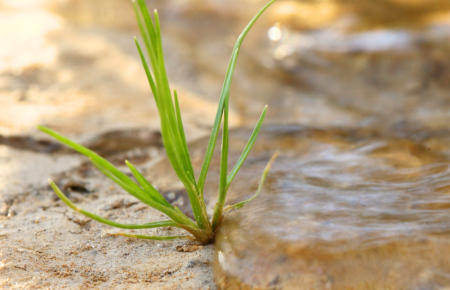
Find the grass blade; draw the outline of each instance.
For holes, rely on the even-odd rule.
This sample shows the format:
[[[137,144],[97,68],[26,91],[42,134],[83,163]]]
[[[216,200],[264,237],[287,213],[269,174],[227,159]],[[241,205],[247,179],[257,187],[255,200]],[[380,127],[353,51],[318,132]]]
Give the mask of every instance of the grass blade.
[[[155,101],[158,107],[158,102],[156,99],[158,95],[157,88],[147,63],[142,51],[141,47],[140,47],[139,43],[135,37],[135,43],[142,63],[148,80],[150,86],[155,99]],[[158,109],[159,111],[159,106]]]
[[[150,195],[149,195],[141,188],[137,185],[130,179],[126,181],[121,180],[118,176],[111,171],[106,168],[95,158],[91,158],[91,162],[106,176],[121,187],[126,191],[138,199],[150,206],[170,216],[173,215],[174,210],[171,205],[168,206],[157,199],[155,199]]]
[[[138,229],[153,228],[170,226],[177,227],[181,227],[177,223],[172,220],[162,221],[152,223],[140,224],[123,224],[112,221],[99,216],[77,207],[67,198],[53,181],[49,180],[49,184],[61,200],[68,206],[75,211],[88,217],[101,223],[109,225],[114,227],[126,229]]]
[[[175,208],[167,202],[162,203],[158,203],[158,201],[149,196],[149,198],[146,202],[140,199],[140,200],[170,217],[170,218],[181,225],[186,225],[192,227],[196,226],[185,214]],[[91,158],[91,162],[106,176],[112,180],[132,195],[136,197],[136,192],[134,192],[135,188],[130,188],[129,183],[124,183],[119,179],[112,173],[105,168],[95,160]],[[139,190],[140,196],[144,195],[144,197],[147,193],[143,190],[132,181],[130,180],[131,184],[136,186]],[[164,205],[168,203],[168,206]]]
[[[188,192],[195,184],[195,179],[191,179],[192,173],[189,174],[191,166],[190,165],[190,158],[186,155],[186,151],[180,135],[180,129],[176,118],[175,107],[173,102],[164,64],[163,52],[160,28],[159,17],[157,12],[155,10],[155,35],[156,43],[155,43],[158,59],[158,73],[155,72],[157,85],[159,91],[161,103],[160,105],[161,111],[161,122],[164,123],[164,132],[162,132],[163,136],[169,144],[170,148],[170,153],[168,156],[179,178],[186,185]]]
[[[221,152],[220,175],[219,182],[219,193],[218,197],[217,202],[214,209],[212,223],[213,230],[217,229],[220,224],[222,218],[222,214],[223,206],[225,201],[227,190],[227,182],[228,160],[228,143],[229,139],[228,128],[228,116],[229,100],[230,99],[226,98],[224,109],[223,120],[224,118],[223,127],[222,141]]]
[[[174,95],[175,105],[176,115],[178,126],[179,132],[181,139],[182,144],[182,148],[184,152],[184,156],[186,159],[187,166],[189,166],[189,174],[188,174],[192,179],[193,183],[196,184],[194,173],[194,170],[192,164],[190,155],[187,144],[181,113],[178,99],[178,95],[176,90],[174,90]]]
[[[169,240],[184,239],[195,240],[194,237],[190,236],[155,236],[139,235],[124,233],[108,233],[108,235],[113,236],[122,236],[126,237],[143,239],[152,240]]]
[[[250,138],[242,154],[234,167],[228,176],[226,184],[227,189],[228,188],[243,164],[251,150],[256,139],[262,126],[263,121],[264,121],[267,110],[267,105],[266,105],[261,115],[257,124],[254,129]]]
[[[211,227],[206,213],[206,209],[204,205],[200,200],[191,161],[186,143],[183,140],[184,131],[182,123],[177,121],[176,112],[176,108],[172,99],[164,62],[159,17],[156,11],[154,15],[155,19],[154,29],[155,33],[155,41],[152,48],[157,56],[157,65],[153,64],[156,84],[158,92],[158,107],[160,112],[163,141],[167,152],[168,157],[177,175],[185,186],[188,193],[196,221],[201,229],[207,229]]]
[[[153,23],[147,8],[144,0],[138,0],[137,4],[135,0],[133,0],[133,6],[138,24],[140,31],[144,41],[144,43],[149,54],[150,60],[153,66],[154,72],[156,68],[157,62],[157,58],[156,51],[152,48],[155,44],[155,32]]]
[[[144,203],[160,211],[168,216],[179,224],[193,225],[192,221],[185,216],[180,215],[173,207],[161,202],[157,199],[155,199],[150,196],[141,188],[123,173],[118,170],[110,163],[97,154],[81,145],[78,144],[52,130],[38,125],[39,129],[53,137],[59,141],[84,155],[90,158],[91,162],[106,176],[116,183],[129,193]]]
[[[172,205],[154,188],[145,178],[127,159],[125,162],[126,164],[132,172],[138,182],[143,188],[152,198],[161,202],[162,203],[167,205],[167,206],[172,208]]]
[[[272,0],[258,12],[243,31],[239,37],[234,47],[232,55],[229,63],[228,68],[223,86],[222,92],[220,97],[219,104],[215,119],[210,138],[204,161],[198,181],[197,185],[202,195],[203,195],[203,191],[204,185],[213,154],[216,143],[223,112],[224,110],[225,99],[228,98],[231,84],[231,82],[234,71],[239,53],[240,48],[246,36],[255,23],[261,15],[269,6],[273,4],[277,0]]]
[[[103,171],[107,172],[110,178],[116,182],[120,182],[126,189],[131,194],[143,202],[153,207],[154,203],[154,200],[148,197],[143,190],[124,174],[118,170],[110,163],[101,157],[97,154],[81,145],[80,145],[61,135],[50,129],[41,126],[37,126],[40,130],[48,134],[62,143],[68,146],[82,154],[90,158],[90,159],[97,167]]]
[[[143,55],[142,51],[137,43],[138,50],[152,90],[161,118],[161,126],[164,145],[170,160],[178,176],[183,183],[188,184],[191,188],[193,179],[186,176],[186,160],[183,160],[178,148],[181,143],[179,139],[173,105],[165,69],[161,41],[159,21],[155,13],[155,25],[153,22],[146,6],[145,1],[139,0],[134,3],[136,16],[151,62],[154,78],[151,77],[151,73]]]
[[[154,13],[154,23],[152,20],[147,8],[144,0],[137,0],[135,7],[136,16],[139,23],[142,35],[148,51],[153,71],[153,79],[139,46],[138,49],[152,90],[155,98],[160,115],[162,136],[167,155],[179,179],[185,186],[188,193],[196,221],[201,229],[211,228],[206,212],[204,204],[200,199],[200,195],[197,187],[191,160],[185,139],[177,97],[175,96],[175,106],[173,101],[165,67],[160,25],[159,16],[157,12]]]
[[[224,208],[224,212],[226,212],[233,209],[237,209],[241,208],[247,203],[251,201],[257,197],[261,191],[262,189],[268,173],[274,161],[277,157],[278,157],[279,153],[278,150],[271,158],[266,167],[262,175],[256,192],[252,197],[248,199],[231,206],[228,206]]]

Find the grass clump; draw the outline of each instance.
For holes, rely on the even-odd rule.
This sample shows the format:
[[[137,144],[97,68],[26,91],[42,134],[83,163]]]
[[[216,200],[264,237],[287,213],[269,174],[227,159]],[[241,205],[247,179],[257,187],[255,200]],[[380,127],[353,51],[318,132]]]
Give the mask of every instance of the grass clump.
[[[227,173],[229,132],[228,127],[229,95],[231,82],[240,48],[245,37],[256,21],[260,16],[275,0],[270,1],[250,22],[239,37],[232,52],[207,150],[199,177],[196,180],[186,140],[176,89],[172,93],[169,84],[164,63],[159,16],[155,9],[153,20],[143,0],[134,0],[133,5],[150,64],[149,66],[139,43],[135,37],[135,42],[151,89],[160,115],[162,139],[169,159],[178,177],[185,187],[187,191],[194,215],[195,221],[189,218],[175,206],[171,205],[143,176],[132,164],[126,161],[137,182],[135,182],[97,154],[50,129],[40,126],[38,128],[71,148],[88,157],[95,166],[105,175],[137,199],[155,209],[165,214],[169,220],[143,224],[120,224],[91,213],[75,206],[61,191],[53,181],[49,180],[50,185],[63,202],[76,211],[94,220],[114,227],[126,229],[136,229],[153,228],[169,226],[181,228],[189,232],[193,236],[149,236],[121,233],[115,235],[156,240],[187,239],[194,239],[204,244],[211,243],[223,219],[225,211],[234,208],[239,208],[252,199],[259,193],[270,166],[271,161],[262,175],[259,188],[254,197],[249,200],[224,208],[224,204],[228,188],[247,157],[254,143],[259,132],[266,114],[267,106],[265,107],[257,124],[240,158],[232,170]],[[222,125],[222,143],[219,190],[219,194],[212,218],[208,217],[203,196],[204,185],[221,125]]]

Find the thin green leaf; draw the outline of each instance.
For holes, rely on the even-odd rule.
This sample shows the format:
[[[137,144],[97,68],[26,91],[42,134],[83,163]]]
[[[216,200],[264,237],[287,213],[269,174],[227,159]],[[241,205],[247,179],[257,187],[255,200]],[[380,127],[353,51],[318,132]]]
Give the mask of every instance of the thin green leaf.
[[[99,166],[109,173],[109,175],[113,176],[116,182],[119,182],[124,185],[131,194],[145,203],[153,207],[153,200],[150,200],[142,189],[124,174],[118,170],[110,163],[92,151],[81,145],[76,143],[71,140],[48,128],[40,126],[37,126],[40,130],[48,134],[62,143],[68,146],[82,154],[90,158],[92,162]]]
[[[170,216],[173,214],[173,209],[165,204],[149,195],[141,188],[130,179],[126,181],[121,180],[118,176],[111,171],[106,168],[95,158],[91,158],[91,162],[105,175],[129,193],[143,202],[156,209]]]
[[[191,161],[185,140],[182,123],[177,121],[179,119],[176,115],[165,68],[164,61],[159,18],[158,13],[155,11],[153,24],[144,0],[138,0],[137,18],[141,23],[143,38],[148,39],[149,45],[146,44],[152,65],[154,76],[153,80],[155,85],[152,89],[154,93],[161,119],[161,129],[164,145],[166,149],[168,157],[177,175],[187,189],[197,223],[200,218],[200,227],[204,228],[204,224],[210,222],[202,215],[206,215],[206,210],[199,199]],[[145,72],[150,75],[148,67]],[[145,66],[144,58],[141,56],[144,66]]]
[[[247,203],[251,201],[257,197],[260,193],[262,189],[268,173],[274,161],[278,156],[279,152],[277,150],[268,163],[261,177],[258,188],[255,194],[250,198],[234,205],[225,207],[223,212],[225,213],[226,212],[233,209],[237,209],[241,208]]]
[[[228,160],[228,144],[229,140],[228,127],[228,118],[229,98],[227,97],[225,102],[223,118],[224,119],[223,126],[222,140],[221,153],[220,172],[219,177],[219,192],[217,201],[216,205],[214,209],[212,223],[213,230],[217,229],[221,222],[222,218],[222,214],[223,206],[225,201],[227,190],[227,182]]]
[[[49,180],[49,184],[61,200],[68,206],[75,211],[88,217],[101,223],[109,225],[114,227],[126,229],[138,229],[153,228],[170,226],[177,227],[181,226],[172,220],[161,221],[152,223],[140,224],[123,224],[112,221],[99,216],[77,207],[67,198],[53,181]]]
[[[123,173],[115,168],[112,164],[94,152],[83,146],[71,140],[48,128],[42,126],[38,126],[38,129],[48,134],[62,143],[70,147],[74,150],[90,158],[91,161],[95,161],[113,175],[116,179],[129,186],[132,190],[136,191],[138,196],[141,190],[139,186],[137,185]],[[145,194],[142,195],[145,196]]]
[[[99,155],[92,151],[81,145],[80,145],[73,141],[50,129],[43,126],[37,126],[38,129],[45,133],[49,135],[66,145],[70,147],[74,150],[88,157],[95,156],[93,155],[97,156]]]
[[[169,208],[166,204],[154,199],[150,196],[127,176],[117,169],[110,163],[97,154],[81,145],[78,144],[61,135],[50,129],[41,126],[37,126],[40,130],[50,135],[64,144],[90,158],[91,162],[106,176],[112,180],[133,196],[148,205],[162,212],[178,223],[192,225],[193,223],[187,217],[179,215],[171,206]]]
[[[139,55],[145,71],[148,81],[155,99],[155,101],[158,107],[158,101],[156,100],[158,96],[158,93],[156,85],[152,76],[149,68],[140,46],[139,43],[135,37],[135,43],[138,50]]]
[[[253,131],[251,136],[242,154],[232,170],[228,176],[227,180],[226,184],[227,183],[226,187],[228,188],[243,164],[250,152],[262,126],[263,121],[264,121],[267,110],[267,105],[266,105],[262,113],[256,126]]]
[[[195,218],[200,228],[205,229],[209,227],[209,223],[204,204],[200,201],[190,158],[188,151],[182,136],[183,129],[182,124],[177,122],[175,110],[165,69],[160,28],[159,17],[155,10],[155,20],[153,24],[144,0],[138,0],[136,11],[138,21],[141,21],[141,32],[145,41],[147,39],[146,45],[153,70],[153,78],[149,77],[151,74],[149,69],[141,52],[140,53],[143,64],[149,79],[150,85],[154,94],[160,115],[162,136],[167,155],[177,175],[186,188],[191,202]]]
[[[217,112],[211,134],[203,165],[201,171],[197,185],[198,185],[199,190],[203,195],[204,182],[205,184],[207,173],[209,168],[216,143],[218,135],[220,125],[224,108],[225,100],[229,95],[232,77],[233,75],[239,53],[240,48],[244,39],[252,27],[264,11],[272,4],[277,0],[272,0],[257,13],[257,14],[250,22],[241,34],[238,39],[235,45],[229,64],[224,83],[221,95]]]
[[[182,142],[175,115],[174,106],[171,95],[167,77],[164,63],[162,46],[159,20],[158,15],[155,10],[155,25],[151,24],[151,19],[144,1],[139,1],[141,11],[144,16],[145,23],[147,24],[148,30],[153,31],[154,35],[150,48],[148,47],[150,55],[156,55],[156,59],[151,59],[154,73],[154,79],[156,83],[156,88],[152,88],[158,108],[160,112],[163,141],[169,158],[178,176],[188,189],[194,187],[195,179],[190,177],[188,174],[190,166],[190,161],[189,157],[185,155],[182,149]]]
[[[108,233],[108,235],[113,236],[122,236],[126,237],[142,239],[155,240],[170,240],[183,239],[194,240],[194,237],[190,236],[155,236],[139,235],[124,233]]]
[[[206,213],[206,209],[204,205],[200,200],[193,173],[191,161],[187,149],[182,140],[181,133],[183,129],[179,127],[167,77],[164,62],[159,17],[155,10],[155,47],[158,60],[157,69],[154,71],[155,75],[155,79],[158,90],[159,107],[161,119],[161,124],[163,140],[167,153],[169,159],[177,175],[185,186],[188,193],[196,221],[201,229],[207,229],[211,227]]]
[[[138,25],[140,31],[143,39],[144,40],[144,44],[147,48],[151,47],[151,42],[150,37],[146,29],[147,29],[144,25],[143,19],[142,18],[142,14],[140,11],[140,9],[137,2],[134,0],[132,0],[133,7]]]
[[[219,203],[223,204],[226,195],[227,183],[228,161],[229,138],[228,117],[229,103],[229,99],[227,98],[224,109],[223,125],[222,138],[221,157],[220,170],[219,193]]]
[[[125,162],[126,164],[132,172],[138,182],[149,195],[154,199],[160,201],[160,203],[164,204],[168,207],[173,208],[171,204],[150,184],[145,178],[130,162],[126,160]]]
[[[158,59],[158,72],[155,72],[157,85],[160,94],[161,104],[161,121],[164,125],[163,137],[169,141],[170,153],[168,156],[173,165],[176,172],[182,182],[191,187],[193,184],[187,173],[189,166],[186,160],[187,158],[184,154],[182,147],[183,147],[175,114],[174,106],[168,81],[165,68],[162,44],[159,19],[157,12],[155,10],[155,43]]]
[[[227,113],[226,115],[228,106],[226,104],[224,112],[224,132],[223,136],[222,149],[222,156],[220,168],[220,177],[219,194],[218,199],[213,213],[213,217],[212,224],[214,230],[219,226],[222,219],[222,212],[228,188],[234,178],[249,154],[256,139],[258,135],[265,117],[267,111],[267,107],[266,105],[255,128],[241,156],[236,164],[228,176],[228,179],[226,176],[227,169],[228,143],[228,138]]]
[[[196,184],[194,173],[194,169],[193,168],[189,151],[186,139],[183,123],[179,104],[177,91],[175,90],[174,91],[175,108],[179,132],[179,134],[181,138],[183,154],[185,159],[186,164],[189,166],[189,170],[188,174],[192,179],[192,183]]]
[[[133,0],[133,5],[135,10],[136,18],[146,47],[152,64],[154,64],[153,69],[155,69],[158,63],[157,58],[156,50],[153,49],[155,45],[155,31],[154,26],[146,5],[144,0],[138,0],[137,4]]]
[[[166,206],[167,203],[165,202],[160,203],[156,198],[156,200],[150,196],[148,196],[144,190],[143,190],[130,179],[128,180],[131,182],[124,182],[104,167],[96,160],[91,158],[91,162],[106,176],[112,180],[120,186],[129,193],[139,199],[143,202],[165,214],[178,223],[183,225],[194,226],[195,228],[195,224],[181,212],[177,212],[175,208],[172,205]],[[143,196],[147,198],[144,199],[138,198]],[[139,197],[135,194],[139,192]],[[138,190],[135,190],[137,186]]]

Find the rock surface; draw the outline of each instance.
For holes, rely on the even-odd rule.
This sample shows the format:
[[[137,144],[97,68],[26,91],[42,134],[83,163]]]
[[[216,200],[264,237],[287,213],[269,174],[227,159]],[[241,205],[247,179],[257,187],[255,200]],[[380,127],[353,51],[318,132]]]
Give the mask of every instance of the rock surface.
[[[256,189],[256,175],[264,169],[273,148],[278,147],[281,155],[273,165],[265,188],[259,197],[243,208],[230,213],[226,218],[216,238],[214,263],[215,279],[220,289],[334,289],[338,290],[355,289],[444,289],[450,285],[450,280],[446,274],[450,271],[448,246],[450,242],[448,219],[450,166],[448,141],[441,149],[430,150],[427,144],[434,139],[439,139],[439,134],[416,139],[391,135],[373,135],[368,132],[348,131],[325,131],[296,127],[279,127],[265,130],[258,141],[267,145],[256,149],[230,193],[230,205],[251,195]],[[242,137],[242,132],[231,137],[235,139]]]

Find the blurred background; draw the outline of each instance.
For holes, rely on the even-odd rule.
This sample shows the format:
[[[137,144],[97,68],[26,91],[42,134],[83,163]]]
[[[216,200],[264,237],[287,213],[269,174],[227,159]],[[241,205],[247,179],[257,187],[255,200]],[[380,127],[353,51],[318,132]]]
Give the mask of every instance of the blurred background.
[[[435,128],[445,127],[449,120],[450,57],[450,2],[445,0],[306,0],[288,1],[278,0],[261,19],[244,44],[234,80],[231,100],[235,117],[235,126],[255,121],[265,103],[269,105],[268,123],[299,123],[317,126],[386,127],[402,124]],[[138,33],[130,0],[1,0],[0,92],[2,100],[0,115],[0,133],[4,136],[15,134],[34,134],[36,124],[50,125],[61,131],[72,135],[91,134],[118,128],[146,126],[156,129],[154,106],[132,38]],[[191,111],[205,112],[214,111],[232,47],[238,35],[248,21],[267,2],[256,0],[170,0],[158,1],[148,1],[149,7],[159,9],[161,16],[166,58],[172,87],[183,91],[185,115],[191,115]],[[191,121],[193,130],[208,127],[211,121],[202,117]]]
[[[270,106],[265,124],[299,124],[326,129],[333,127],[357,128],[379,134],[390,132],[397,134],[448,132],[450,116],[450,2],[446,0],[278,0],[262,17],[248,36],[242,48],[231,92],[231,126],[253,126],[266,103]],[[22,184],[38,171],[48,177],[44,168],[54,167],[55,159],[48,159],[52,166],[31,166],[33,158],[44,158],[43,153],[62,149],[37,131],[36,124],[48,126],[81,142],[96,144],[98,148],[119,140],[123,144],[121,150],[152,144],[159,127],[157,111],[133,42],[133,36],[139,35],[130,0],[0,0],[0,193],[10,192],[12,184]],[[235,40],[248,21],[267,1],[258,0],[148,0],[148,7],[158,9],[161,16],[166,61],[172,88],[178,89],[188,137],[191,141],[208,133],[213,119],[227,65]],[[61,164],[79,164],[72,156]],[[23,176],[16,182],[11,182],[12,176]]]

